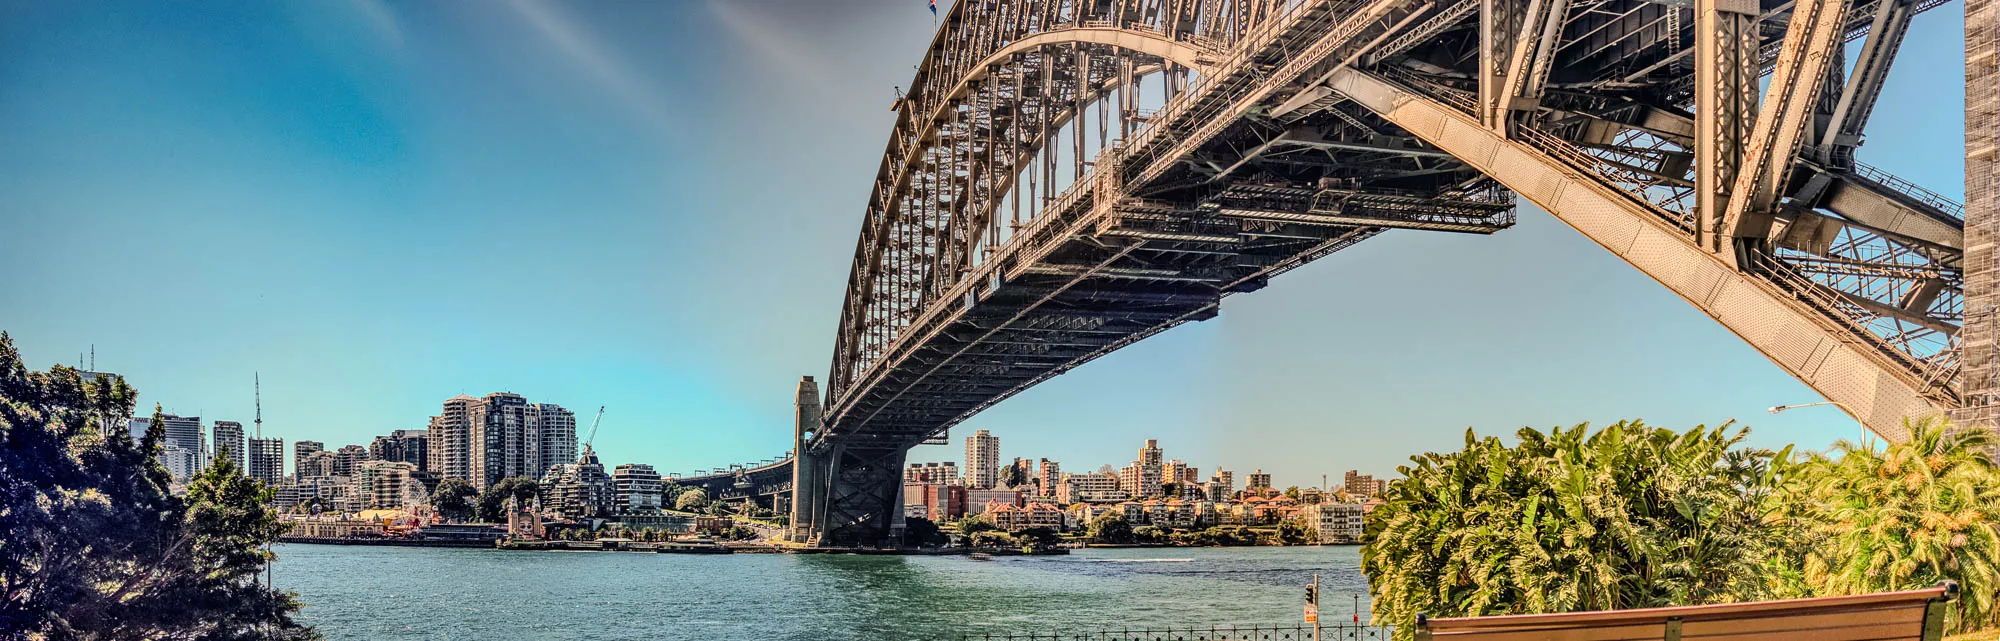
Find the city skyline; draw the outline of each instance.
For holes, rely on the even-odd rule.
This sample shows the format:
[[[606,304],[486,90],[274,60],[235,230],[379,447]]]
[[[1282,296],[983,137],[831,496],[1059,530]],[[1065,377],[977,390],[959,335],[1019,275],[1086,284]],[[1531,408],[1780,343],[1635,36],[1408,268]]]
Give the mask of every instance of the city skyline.
[[[790,381],[825,370],[853,233],[891,114],[886,106],[930,35],[929,14],[897,6],[775,8],[721,3],[640,8],[625,15],[523,2],[474,16],[446,7],[245,7],[236,22],[189,16],[127,22],[57,7],[11,6],[0,21],[0,76],[24,89],[0,96],[0,114],[23,134],[0,154],[0,211],[17,239],[0,268],[71,267],[0,283],[0,316],[30,362],[43,367],[97,347],[97,369],[123,373],[141,390],[141,408],[243,422],[252,415],[251,372],[265,372],[269,437],[356,445],[397,429],[422,429],[438,398],[506,390],[572,407],[609,406],[599,442],[608,466],[635,461],[678,472],[769,458],[789,448]],[[1269,294],[1228,299],[1219,318],[1170,331],[1030,390],[953,429],[954,439],[979,428],[1053,460],[1118,460],[1140,436],[1165,437],[1234,470],[1261,464],[1280,477],[1319,473],[1313,452],[1337,451],[1366,473],[1388,474],[1412,452],[1454,448],[1467,425],[1483,434],[1636,417],[1678,428],[1734,417],[1754,426],[1753,443],[1818,448],[1857,431],[1831,407],[1767,416],[1764,407],[1819,400],[1726,331],[1525,202],[1518,227],[1488,238],[1391,233],[1275,281]],[[1926,91],[1889,91],[1864,159],[1951,196],[1961,188],[1955,159],[1916,152],[1960,137],[1958,113],[1929,118]],[[1891,88],[1955,83],[1953,64],[1957,15],[1919,15]],[[507,106],[466,109],[423,89],[431,83]],[[729,136],[741,150],[794,147],[806,153],[694,155]],[[811,103],[742,77],[778,77],[815,89]],[[77,314],[108,302],[152,313]],[[692,51],[719,52],[720,68],[688,62]],[[493,283],[523,296],[482,298]],[[920,447],[911,460],[947,458]]]

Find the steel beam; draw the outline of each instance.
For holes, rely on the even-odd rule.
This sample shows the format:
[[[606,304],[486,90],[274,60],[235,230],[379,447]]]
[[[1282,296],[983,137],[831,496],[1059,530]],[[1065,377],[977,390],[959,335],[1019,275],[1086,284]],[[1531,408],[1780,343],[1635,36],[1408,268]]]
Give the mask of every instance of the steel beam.
[[[1696,180],[1699,244],[1705,250],[1720,255],[1734,250],[1725,242],[1724,217],[1729,207],[1730,191],[1742,167],[1746,142],[1757,110],[1758,70],[1756,59],[1759,42],[1756,27],[1759,8],[1756,0],[1695,0],[1695,132]]]
[[[1744,261],[1742,243],[1759,243],[1770,233],[1771,214],[1784,189],[1799,150],[1809,132],[1810,119],[1840,42],[1847,4],[1846,0],[1796,0],[1765,100],[1745,144],[1742,167],[1734,179],[1721,224],[1723,258],[1737,265]]]
[[[1905,439],[1904,418],[1936,414],[1946,408],[1929,399],[1894,363],[1886,363],[1851,339],[1844,328],[1836,327],[1694,243],[1682,233],[1663,224],[1642,203],[1526,143],[1509,140],[1447,106],[1366,73],[1346,69],[1331,83],[1335,90],[1462,159],[1526,197],[1706,313],[1799,380],[1849,409],[1863,425],[1893,441]]]

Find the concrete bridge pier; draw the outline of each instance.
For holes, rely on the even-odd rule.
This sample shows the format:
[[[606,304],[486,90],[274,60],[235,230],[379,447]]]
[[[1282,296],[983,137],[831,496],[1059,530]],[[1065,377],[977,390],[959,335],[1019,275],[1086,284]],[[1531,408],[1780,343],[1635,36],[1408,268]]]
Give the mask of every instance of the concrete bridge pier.
[[[814,543],[824,523],[824,492],[826,480],[829,476],[826,464],[827,457],[814,455],[811,451],[812,435],[820,429],[822,415],[821,403],[817,384],[811,376],[805,376],[798,384],[795,403],[795,441],[793,451],[793,477],[788,540],[797,543]]]

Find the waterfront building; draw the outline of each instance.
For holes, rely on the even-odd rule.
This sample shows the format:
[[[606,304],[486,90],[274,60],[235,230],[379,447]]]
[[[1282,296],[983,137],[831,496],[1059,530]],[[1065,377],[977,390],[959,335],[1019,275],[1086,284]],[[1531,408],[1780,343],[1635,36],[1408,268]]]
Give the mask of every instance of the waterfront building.
[[[1120,481],[1117,475],[1101,473],[1073,473],[1064,475],[1057,486],[1057,501],[1064,504],[1081,503],[1116,503],[1130,497],[1120,488]]]
[[[973,489],[984,490],[994,488],[998,483],[999,439],[982,428],[966,438],[966,478],[967,486]]]
[[[368,507],[375,509],[398,509],[428,503],[428,494],[422,483],[413,477],[417,471],[414,465],[406,462],[392,461],[366,460],[359,465],[355,475],[356,494],[367,502]]]
[[[445,478],[460,478],[481,489],[502,479],[517,476],[535,477],[557,465],[573,464],[576,459],[575,421],[572,413],[555,404],[532,404],[518,394],[498,392],[479,398],[461,395],[445,401],[440,415],[432,417],[427,431],[429,468]]]
[[[553,465],[540,481],[544,502],[542,510],[569,518],[592,518],[612,514],[616,494],[612,479],[605,471],[592,449],[586,445],[577,462]]]
[[[1019,507],[1024,503],[1021,491],[1012,489],[982,489],[968,488],[965,492],[965,502],[968,512],[975,515],[984,510],[987,505],[997,502]]]
[[[1361,539],[1365,527],[1364,510],[1362,504],[1342,503],[1328,501],[1304,506],[1300,512],[1308,523],[1316,526],[1320,543],[1358,543]]]
[[[1219,502],[1230,500],[1230,492],[1227,486],[1217,479],[1212,478],[1205,485],[1204,489],[1206,501]]]
[[[904,483],[941,483],[955,485],[962,485],[962,480],[955,461],[946,461],[941,463],[936,462],[916,463],[911,463],[904,473]]]
[[[1234,471],[1218,469],[1215,473],[1211,475],[1211,480],[1219,484],[1222,489],[1222,498],[1217,500],[1221,500],[1231,497],[1235,492]]]
[[[324,444],[318,441],[306,440],[295,441],[293,448],[293,467],[295,476],[302,475],[307,457],[314,453],[324,451]]]
[[[1261,469],[1257,469],[1249,475],[1246,490],[1255,493],[1268,489],[1272,489],[1271,475],[1262,471]]]
[[[419,430],[397,429],[386,435],[376,437],[367,448],[370,458],[376,460],[394,461],[410,463],[419,471],[428,471],[428,430]]]
[[[230,460],[240,473],[247,473],[247,460],[245,434],[241,422],[217,420],[213,423],[211,433],[216,456]]]
[[[250,477],[267,485],[276,486],[284,477],[284,453],[283,440],[279,438],[262,438],[252,437],[247,440],[246,455],[246,468]]]
[[[663,500],[663,487],[660,474],[651,466],[646,464],[630,463],[617,466],[612,474],[615,497],[615,511],[624,514],[647,514],[661,512]]]

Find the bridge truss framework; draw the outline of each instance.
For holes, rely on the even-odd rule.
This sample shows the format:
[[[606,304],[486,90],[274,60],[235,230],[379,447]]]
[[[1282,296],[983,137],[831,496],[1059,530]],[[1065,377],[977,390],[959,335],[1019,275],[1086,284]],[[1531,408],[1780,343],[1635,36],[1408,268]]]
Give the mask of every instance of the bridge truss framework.
[[[871,193],[854,258],[824,402],[801,389],[794,506],[795,539],[823,545],[874,545],[897,538],[902,452],[1014,393],[1160,331],[1217,315],[1222,297],[1261,289],[1274,276],[1392,229],[1488,234],[1510,227],[1518,193],[1684,298],[1882,436],[1902,439],[1905,417],[1951,411],[1964,424],[1992,427],[2000,381],[1996,328],[1994,176],[1996,0],[1967,0],[1966,205],[1859,162],[1855,154],[1911,19],[1945,0],[959,0],[947,15],[904,99]]]

